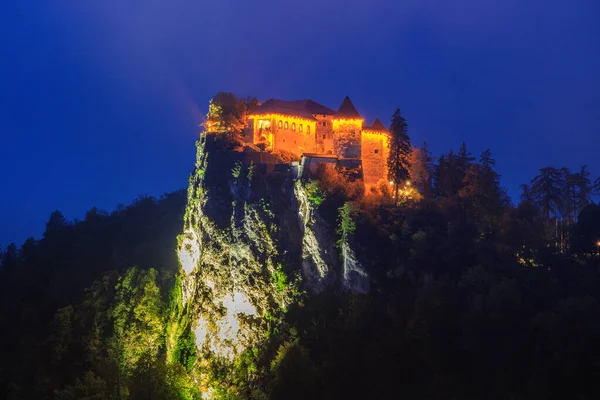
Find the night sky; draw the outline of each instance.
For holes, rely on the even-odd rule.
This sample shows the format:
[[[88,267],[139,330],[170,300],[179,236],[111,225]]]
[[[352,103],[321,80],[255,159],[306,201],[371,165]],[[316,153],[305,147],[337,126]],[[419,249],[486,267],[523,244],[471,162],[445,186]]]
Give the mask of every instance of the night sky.
[[[458,148],[462,140],[477,154],[489,146],[494,154],[503,184],[515,198],[519,184],[530,180],[539,168],[550,165],[574,168],[587,163],[594,178],[600,174],[600,6],[599,0],[419,0],[309,1],[175,0],[29,1],[9,0],[3,7],[0,19],[1,51],[0,61],[1,125],[0,246],[15,240],[18,246],[29,236],[40,237],[51,210],[60,209],[68,219],[82,218],[93,205],[110,211],[120,203],[128,204],[140,194],[158,195],[184,187],[194,164],[195,144],[208,101],[217,91],[232,91],[241,96],[290,99],[310,98],[336,109],[347,94],[369,123],[378,116],[387,124],[394,109],[399,107],[408,122],[412,143],[427,141],[435,154]]]

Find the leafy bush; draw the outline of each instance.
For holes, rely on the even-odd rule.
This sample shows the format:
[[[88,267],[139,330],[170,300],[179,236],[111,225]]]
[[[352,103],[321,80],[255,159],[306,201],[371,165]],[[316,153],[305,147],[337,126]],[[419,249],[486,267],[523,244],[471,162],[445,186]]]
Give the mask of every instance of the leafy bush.
[[[320,184],[318,180],[309,180],[305,185],[305,191],[306,189],[308,199],[312,203],[317,207],[321,205],[325,198],[325,192],[321,189]]]

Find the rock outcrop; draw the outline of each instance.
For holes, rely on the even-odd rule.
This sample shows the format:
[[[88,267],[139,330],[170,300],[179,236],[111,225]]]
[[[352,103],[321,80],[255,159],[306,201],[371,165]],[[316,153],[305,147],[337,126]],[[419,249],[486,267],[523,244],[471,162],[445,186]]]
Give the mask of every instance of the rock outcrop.
[[[193,326],[200,355],[199,362],[232,362],[246,349],[264,342],[282,319],[288,307],[304,293],[320,292],[330,285],[338,285],[357,292],[365,292],[368,288],[368,279],[348,244],[344,243],[341,249],[336,248],[335,228],[326,222],[308,196],[303,183],[284,165],[273,171],[272,166],[258,165],[248,162],[244,152],[229,150],[219,136],[202,134],[197,144],[197,158],[194,171],[190,177],[184,231],[180,237],[179,259],[182,267],[181,288],[181,312]]]

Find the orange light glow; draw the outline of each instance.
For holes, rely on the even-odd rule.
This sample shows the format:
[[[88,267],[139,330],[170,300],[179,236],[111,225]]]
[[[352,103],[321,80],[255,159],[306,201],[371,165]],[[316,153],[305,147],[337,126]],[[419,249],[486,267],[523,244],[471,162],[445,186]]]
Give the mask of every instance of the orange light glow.
[[[364,119],[333,119],[332,122],[333,129],[334,131],[341,130],[341,128],[346,127],[351,127],[355,129],[362,130],[363,120]]]

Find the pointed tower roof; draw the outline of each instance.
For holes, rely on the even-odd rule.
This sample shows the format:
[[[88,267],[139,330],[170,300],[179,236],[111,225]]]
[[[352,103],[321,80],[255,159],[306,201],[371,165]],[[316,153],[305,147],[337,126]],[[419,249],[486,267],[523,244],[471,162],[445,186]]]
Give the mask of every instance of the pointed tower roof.
[[[372,125],[364,129],[367,130],[378,132],[383,132],[388,133],[388,131],[381,121],[380,122],[379,118],[376,118]]]
[[[339,108],[334,117],[338,118],[357,119],[363,119],[358,112],[348,96],[346,96]]]

